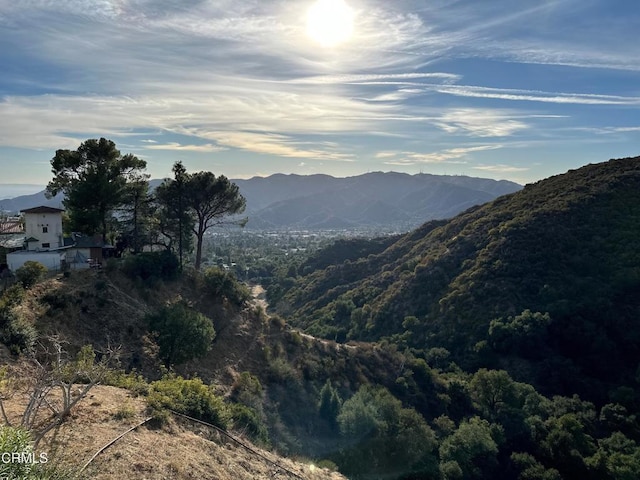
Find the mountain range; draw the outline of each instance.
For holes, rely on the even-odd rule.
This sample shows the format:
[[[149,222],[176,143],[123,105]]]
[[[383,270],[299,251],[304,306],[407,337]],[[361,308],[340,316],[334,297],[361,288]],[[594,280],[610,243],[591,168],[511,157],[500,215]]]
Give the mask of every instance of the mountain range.
[[[306,176],[277,174],[266,177],[231,180],[240,187],[241,194],[247,199],[248,229],[319,229],[382,228],[407,230],[431,219],[448,218],[472,206],[484,203],[504,194],[520,190],[521,186],[513,182],[460,176],[442,176],[426,174],[413,175],[391,172],[374,172],[352,177],[340,178],[320,174]],[[0,201],[0,210],[15,212],[38,205],[61,207],[63,198],[61,194],[48,200],[42,192]],[[162,180],[153,180],[149,183],[152,188],[158,185]]]
[[[615,386],[634,384],[640,359],[640,335],[637,328],[640,304],[640,156],[594,164],[528,185],[522,190],[472,208],[450,220],[431,221],[389,243],[373,242],[368,250],[360,242],[350,258],[331,250],[349,251],[342,242],[319,253],[306,263],[316,268],[299,268],[304,274],[283,297],[275,300],[292,323],[314,335],[343,340],[387,341],[428,353],[431,348],[444,348],[458,364],[469,371],[482,367],[507,369],[516,378],[522,378],[548,393],[577,394],[601,403]]]

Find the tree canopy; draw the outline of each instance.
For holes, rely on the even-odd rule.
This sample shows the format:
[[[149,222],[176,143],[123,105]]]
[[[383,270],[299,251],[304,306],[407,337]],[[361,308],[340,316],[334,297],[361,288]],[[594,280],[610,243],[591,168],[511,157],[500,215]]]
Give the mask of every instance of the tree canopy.
[[[109,224],[113,217],[113,212],[126,201],[128,184],[134,181],[146,182],[146,176],[141,173],[146,167],[146,162],[131,154],[122,155],[113,141],[101,138],[85,140],[76,150],[57,150],[51,162],[53,178],[47,186],[46,192],[48,196],[54,196],[60,192],[64,192],[65,196],[64,204],[69,214],[72,230],[91,235],[99,233],[106,242]]]
[[[195,268],[199,271],[202,261],[202,247],[204,235],[209,228],[226,222],[229,216],[242,213],[246,205],[246,201],[239,191],[239,187],[230,181],[223,175],[216,177],[213,173],[205,171],[188,174],[180,161],[173,166],[174,178],[165,180],[156,190],[156,197],[161,209],[160,223],[164,233],[171,239],[177,241],[180,259],[189,239],[184,230],[190,229],[196,238],[196,247]],[[236,224],[244,225],[244,221],[240,221]]]

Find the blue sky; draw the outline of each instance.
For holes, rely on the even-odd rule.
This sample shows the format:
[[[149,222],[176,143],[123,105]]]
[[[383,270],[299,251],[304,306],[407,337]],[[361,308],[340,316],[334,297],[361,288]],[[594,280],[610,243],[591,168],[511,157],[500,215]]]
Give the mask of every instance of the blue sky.
[[[155,178],[169,175],[172,163],[181,159],[190,171],[209,170],[235,179],[278,172],[346,176],[377,170],[458,174],[530,182],[586,164],[640,154],[640,51],[637,38],[640,4],[637,0],[393,0],[346,0],[353,23],[350,37],[331,47],[309,37],[307,12],[316,0],[0,0],[0,184],[46,184],[51,178],[49,162],[57,148],[76,149],[83,140],[102,136],[114,140],[123,153],[133,153],[148,161],[148,172]]]

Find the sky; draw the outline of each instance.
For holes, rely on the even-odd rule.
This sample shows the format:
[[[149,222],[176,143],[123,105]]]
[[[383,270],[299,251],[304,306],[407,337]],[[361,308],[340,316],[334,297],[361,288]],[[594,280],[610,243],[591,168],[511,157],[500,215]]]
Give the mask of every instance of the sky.
[[[85,139],[104,137],[114,141],[122,153],[132,153],[147,161],[147,171],[153,179],[169,176],[173,162],[181,160],[189,171],[207,170],[235,179],[277,173],[355,175],[374,170],[476,176],[528,183],[590,163],[640,155],[640,49],[637,38],[640,4],[637,0],[323,0],[67,0],[0,0],[0,184],[45,185],[51,178],[50,161],[57,149],[76,149]]]

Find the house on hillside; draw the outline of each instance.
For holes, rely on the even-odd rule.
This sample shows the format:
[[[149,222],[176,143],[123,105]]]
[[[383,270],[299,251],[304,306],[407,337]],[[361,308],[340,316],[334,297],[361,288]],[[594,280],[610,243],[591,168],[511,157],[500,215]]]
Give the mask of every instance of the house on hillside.
[[[24,217],[24,231],[22,235],[22,248],[6,254],[7,267],[14,272],[28,261],[36,261],[44,265],[51,270],[62,270],[65,266],[65,252],[60,250],[64,248],[62,224],[62,209],[44,206],[40,206],[20,211]]]
[[[62,220],[62,213],[64,210],[52,207],[42,206],[38,207],[22,210],[24,217],[26,239],[25,244],[26,250],[31,251],[39,251],[55,249],[64,247]]]
[[[24,230],[13,239],[13,251],[6,254],[6,262],[10,270],[14,271],[28,261],[36,261],[43,264],[50,270],[63,270],[67,268],[77,269],[88,268],[101,265],[104,257],[114,248],[103,242],[101,238],[86,236],[75,233],[70,237],[64,237],[63,232],[62,209],[45,206],[40,206],[20,211],[24,216]]]

